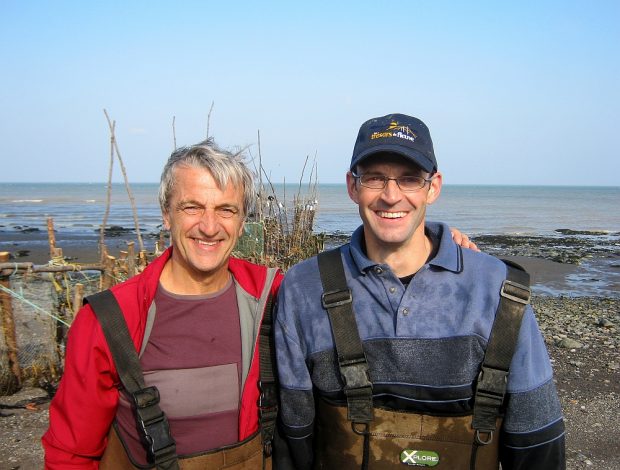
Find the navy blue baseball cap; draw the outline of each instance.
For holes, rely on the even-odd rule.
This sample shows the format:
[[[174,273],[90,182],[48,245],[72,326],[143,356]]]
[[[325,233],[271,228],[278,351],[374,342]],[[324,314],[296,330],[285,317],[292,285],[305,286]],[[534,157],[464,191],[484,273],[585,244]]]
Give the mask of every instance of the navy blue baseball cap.
[[[357,165],[370,156],[380,153],[389,153],[401,155],[417,165],[427,172],[434,173],[438,169],[429,129],[422,121],[414,117],[401,114],[390,114],[385,116],[371,119],[361,125],[354,148],[351,162],[350,170],[354,170]]]

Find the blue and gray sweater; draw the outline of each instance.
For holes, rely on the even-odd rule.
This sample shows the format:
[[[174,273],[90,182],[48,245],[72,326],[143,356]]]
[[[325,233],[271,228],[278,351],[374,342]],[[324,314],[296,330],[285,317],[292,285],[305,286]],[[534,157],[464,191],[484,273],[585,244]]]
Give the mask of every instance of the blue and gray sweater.
[[[353,308],[369,366],[375,405],[390,409],[439,415],[461,416],[472,412],[475,385],[498,305],[501,284],[506,277],[506,267],[500,260],[485,254],[462,249],[453,242],[448,227],[442,224],[426,223],[426,232],[433,241],[435,255],[415,275],[406,288],[387,265],[377,264],[366,257],[363,248],[363,226],[357,229],[349,243],[341,247],[347,282],[353,293]],[[345,405],[328,314],[321,306],[322,286],[316,256],[289,269],[280,288],[275,326],[275,336],[281,395],[281,424],[297,469],[311,468],[315,410],[314,394]],[[527,306],[508,380],[506,405],[500,440],[500,458],[503,469],[547,469],[564,468],[564,424],[547,351],[531,307]]]

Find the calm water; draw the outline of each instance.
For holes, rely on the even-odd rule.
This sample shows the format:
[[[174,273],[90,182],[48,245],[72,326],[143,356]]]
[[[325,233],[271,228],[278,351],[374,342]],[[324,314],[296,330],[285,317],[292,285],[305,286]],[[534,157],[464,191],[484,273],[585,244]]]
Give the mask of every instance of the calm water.
[[[438,201],[429,208],[428,219],[446,222],[471,235],[484,234],[553,234],[556,229],[620,232],[620,187],[498,186],[445,185]],[[106,188],[103,183],[83,184],[0,183],[0,230],[9,231],[18,227],[46,228],[46,216],[53,216],[58,231],[91,232],[101,225],[105,208]],[[344,185],[318,185],[316,193],[317,204],[316,231],[350,233],[359,225],[357,207],[349,199]],[[131,188],[136,204],[141,227],[147,231],[157,231],[161,220],[157,198],[157,184],[133,184]],[[112,192],[112,209],[108,221],[110,225],[133,227],[131,207],[124,185],[115,183]],[[286,196],[289,200],[299,190],[296,185],[286,185]],[[282,185],[276,185],[276,191],[282,200],[284,191]]]

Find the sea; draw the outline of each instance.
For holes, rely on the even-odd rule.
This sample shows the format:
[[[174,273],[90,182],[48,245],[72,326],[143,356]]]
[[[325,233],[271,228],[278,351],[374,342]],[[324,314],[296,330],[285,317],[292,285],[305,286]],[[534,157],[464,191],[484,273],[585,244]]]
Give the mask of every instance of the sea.
[[[620,277],[620,187],[449,185],[444,185],[439,200],[428,208],[427,220],[444,221],[474,238],[487,235],[510,235],[526,237],[543,237],[548,244],[550,239],[562,239],[568,232],[578,237],[597,253],[597,270],[602,262],[605,266],[605,273],[596,276],[611,276],[615,281],[608,285],[618,285],[615,276]],[[107,197],[107,185],[103,183],[0,183],[0,250],[7,247],[23,233],[38,232],[46,233],[48,216],[53,218],[56,231],[75,239],[96,238],[105,213]],[[293,205],[293,198],[310,205],[316,212],[314,230],[329,235],[348,236],[360,223],[357,207],[349,198],[344,184],[288,185],[275,184],[275,202],[289,208]],[[113,183],[111,191],[108,225],[133,229],[134,222],[130,198],[134,199],[141,232],[156,233],[161,229],[161,216],[157,198],[158,183],[132,183],[128,190],[123,183]],[[605,288],[601,288],[593,293],[618,296],[614,289]]]

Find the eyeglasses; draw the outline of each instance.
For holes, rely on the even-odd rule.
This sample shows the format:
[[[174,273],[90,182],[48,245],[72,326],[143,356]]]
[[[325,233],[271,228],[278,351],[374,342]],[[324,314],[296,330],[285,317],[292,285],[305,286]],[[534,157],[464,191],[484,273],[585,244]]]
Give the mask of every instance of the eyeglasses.
[[[361,185],[370,189],[381,190],[385,188],[389,180],[394,180],[402,192],[414,192],[424,188],[426,184],[432,182],[433,178],[426,178],[419,176],[408,176],[390,177],[379,174],[364,174],[358,175],[353,172],[351,173],[354,178],[359,179]]]

